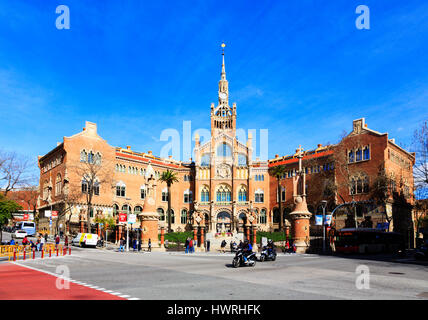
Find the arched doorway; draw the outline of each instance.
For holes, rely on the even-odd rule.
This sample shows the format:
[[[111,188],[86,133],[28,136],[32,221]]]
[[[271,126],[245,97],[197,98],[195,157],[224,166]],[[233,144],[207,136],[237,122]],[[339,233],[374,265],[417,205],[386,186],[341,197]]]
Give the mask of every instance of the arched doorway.
[[[216,230],[217,233],[226,232],[231,232],[231,214],[226,211],[221,211],[223,212],[218,213],[217,217]]]
[[[246,214],[243,212],[241,212],[238,217],[238,232],[240,233],[244,233],[245,231],[245,225],[247,222]]]

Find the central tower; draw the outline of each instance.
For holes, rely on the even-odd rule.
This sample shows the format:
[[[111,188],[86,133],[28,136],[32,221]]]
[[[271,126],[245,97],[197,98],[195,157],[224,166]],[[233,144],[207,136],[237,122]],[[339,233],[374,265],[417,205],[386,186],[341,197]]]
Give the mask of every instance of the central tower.
[[[211,106],[211,135],[216,136],[222,133],[225,133],[235,138],[236,130],[236,103],[233,104],[233,109],[229,105],[229,99],[228,82],[226,78],[225,64],[224,53],[225,44],[223,42],[222,47],[222,66],[221,77],[219,82],[218,99],[218,104],[216,108],[212,103]]]

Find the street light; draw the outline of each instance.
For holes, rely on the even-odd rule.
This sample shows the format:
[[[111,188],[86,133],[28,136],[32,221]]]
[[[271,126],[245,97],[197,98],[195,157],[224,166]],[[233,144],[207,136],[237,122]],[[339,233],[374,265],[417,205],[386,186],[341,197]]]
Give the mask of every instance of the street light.
[[[321,203],[323,211],[322,227],[323,229],[323,252],[324,254],[326,250],[325,245],[325,209],[327,205],[327,201],[326,200],[322,200]]]

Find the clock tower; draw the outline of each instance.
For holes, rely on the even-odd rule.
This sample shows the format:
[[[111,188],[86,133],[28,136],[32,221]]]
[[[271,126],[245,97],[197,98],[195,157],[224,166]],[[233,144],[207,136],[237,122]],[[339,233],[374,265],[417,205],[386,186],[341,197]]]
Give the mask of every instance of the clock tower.
[[[229,105],[229,99],[228,82],[226,78],[225,64],[224,53],[224,49],[226,45],[223,42],[222,46],[222,63],[221,78],[219,82],[218,99],[218,103],[217,107],[214,107],[214,103],[211,104],[211,132],[212,136],[214,136],[224,132],[234,137],[236,133],[236,104],[234,103],[232,109]]]

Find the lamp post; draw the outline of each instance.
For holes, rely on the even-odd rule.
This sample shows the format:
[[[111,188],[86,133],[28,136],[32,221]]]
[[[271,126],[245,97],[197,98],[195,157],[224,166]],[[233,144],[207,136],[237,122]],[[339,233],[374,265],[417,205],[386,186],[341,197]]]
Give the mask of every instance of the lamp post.
[[[322,226],[323,230],[323,252],[324,254],[326,250],[325,245],[325,210],[327,203],[326,199],[321,201],[323,212]]]

